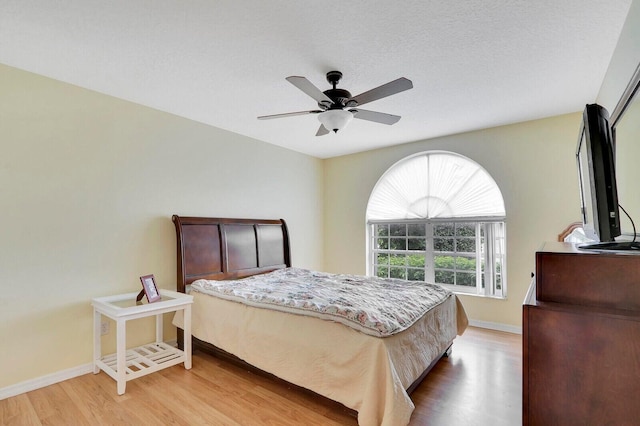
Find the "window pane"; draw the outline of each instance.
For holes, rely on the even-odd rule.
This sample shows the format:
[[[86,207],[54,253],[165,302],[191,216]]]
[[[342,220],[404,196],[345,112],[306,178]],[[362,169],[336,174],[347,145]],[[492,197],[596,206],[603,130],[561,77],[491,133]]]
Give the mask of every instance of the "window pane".
[[[406,270],[405,268],[395,267],[390,267],[390,278],[406,279]]]
[[[475,236],[475,229],[476,227],[474,223],[458,223],[456,227],[456,234],[460,236]]]
[[[402,224],[392,224],[390,225],[390,229],[389,231],[391,236],[406,236],[406,225]]]
[[[449,269],[453,270],[455,267],[455,258],[451,256],[434,256],[434,261],[436,270],[437,269]]]
[[[437,271],[439,270],[435,271],[435,279],[436,283],[443,284],[454,284],[454,272],[450,271]]]
[[[454,241],[453,239],[443,238],[434,238],[434,250],[438,252],[453,252],[454,250]]]
[[[409,224],[408,227],[408,235],[411,236],[424,236],[426,235],[425,226],[424,224]]]
[[[435,236],[453,236],[455,235],[455,231],[454,224],[452,223],[441,223],[434,225],[434,229],[433,231]]]
[[[389,269],[387,266],[377,266],[376,269],[376,275],[377,277],[386,278],[388,277]]]
[[[403,268],[406,264],[406,256],[404,255],[393,254],[391,255],[390,256],[390,264],[394,266],[403,266]]]
[[[386,238],[378,238],[377,241],[377,247],[378,249],[387,250],[389,249],[389,240]]]
[[[456,270],[470,270],[475,271],[476,267],[476,258],[458,257],[456,259]]]
[[[408,250],[418,250],[422,251],[426,250],[426,240],[423,238],[409,238],[408,241]]]
[[[471,253],[475,253],[476,249],[476,243],[475,239],[469,238],[460,238],[456,240],[456,251],[459,252]]]
[[[409,255],[407,258],[408,262],[408,266],[413,267],[415,267],[424,268],[426,261],[425,256],[423,255]]]
[[[389,255],[385,253],[378,253],[376,257],[376,264],[381,265],[388,265],[389,263]]]
[[[407,272],[407,279],[413,281],[424,281],[425,277],[425,274],[423,269],[408,269]]]
[[[390,238],[390,249],[393,250],[406,250],[406,239],[404,238]]]
[[[457,281],[456,279],[456,284],[458,285],[475,287],[476,285],[476,273],[458,272],[456,275]]]
[[[375,225],[376,228],[375,233],[378,236],[388,236],[389,234],[389,226],[386,224],[378,224],[380,225]]]

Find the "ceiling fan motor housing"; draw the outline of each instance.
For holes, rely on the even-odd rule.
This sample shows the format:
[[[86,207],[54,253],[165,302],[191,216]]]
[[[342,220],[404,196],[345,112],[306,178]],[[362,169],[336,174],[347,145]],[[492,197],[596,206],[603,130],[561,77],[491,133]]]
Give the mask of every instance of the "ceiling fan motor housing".
[[[327,72],[326,77],[327,80],[334,88],[322,92],[333,101],[333,104],[329,104],[325,101],[318,102],[319,107],[326,109],[343,109],[352,97],[351,93],[349,91],[342,89],[337,89],[336,86],[344,75],[339,71],[334,70]],[[347,106],[352,107],[357,105],[350,104]]]
[[[323,92],[326,96],[330,98],[334,103],[330,105],[322,102],[318,102],[318,104],[321,108],[336,109],[341,109],[345,107],[347,103],[352,97],[350,92],[346,90],[334,88],[335,89],[330,89]]]

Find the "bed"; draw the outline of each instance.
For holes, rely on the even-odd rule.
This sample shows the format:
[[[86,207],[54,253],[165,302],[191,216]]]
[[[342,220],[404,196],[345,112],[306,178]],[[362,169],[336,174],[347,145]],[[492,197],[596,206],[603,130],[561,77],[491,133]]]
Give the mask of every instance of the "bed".
[[[468,323],[461,302],[451,293],[404,329],[382,337],[354,329],[344,322],[328,320],[318,317],[260,307],[206,294],[195,288],[192,312],[193,347],[244,363],[341,404],[356,413],[359,425],[403,425],[408,423],[414,406],[409,396],[440,358],[447,355],[456,336],[462,334]],[[288,230],[284,220],[270,220],[188,217],[173,216],[177,239],[177,291],[188,292],[192,286],[231,280],[253,280],[278,274],[285,276],[296,268],[292,268]],[[177,314],[173,324],[178,325],[178,341],[181,341],[181,317]]]

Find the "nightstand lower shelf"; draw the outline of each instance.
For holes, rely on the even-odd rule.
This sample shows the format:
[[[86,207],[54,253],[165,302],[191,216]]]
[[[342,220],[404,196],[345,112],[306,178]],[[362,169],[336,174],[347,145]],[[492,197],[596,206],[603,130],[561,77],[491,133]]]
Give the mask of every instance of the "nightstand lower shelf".
[[[125,354],[125,380],[128,381],[154,372],[165,368],[185,362],[186,357],[184,352],[163,342],[152,343],[127,350]],[[95,362],[101,369],[115,380],[118,380],[117,371],[117,354],[114,353],[103,357]]]

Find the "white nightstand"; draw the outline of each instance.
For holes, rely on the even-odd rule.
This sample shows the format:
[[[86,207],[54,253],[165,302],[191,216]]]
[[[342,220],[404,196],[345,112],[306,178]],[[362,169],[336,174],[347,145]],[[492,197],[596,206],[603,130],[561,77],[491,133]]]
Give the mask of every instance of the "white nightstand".
[[[92,304],[94,311],[94,374],[98,374],[101,369],[117,382],[117,391],[120,396],[125,393],[126,382],[176,364],[183,363],[186,369],[190,369],[192,364],[191,355],[191,305],[193,301],[193,296],[168,290],[160,289],[161,300],[153,303],[136,302],[137,292],[93,299]],[[156,315],[156,339],[153,343],[130,349],[126,349],[126,321],[146,317]],[[184,352],[163,342],[163,313],[184,310]],[[103,357],[101,353],[101,318],[102,314],[116,321],[116,353]]]

